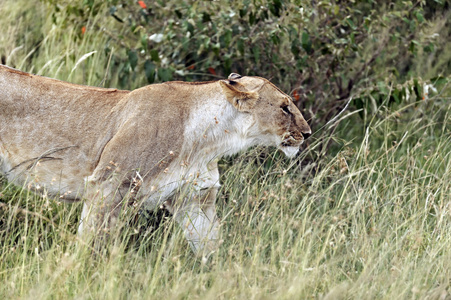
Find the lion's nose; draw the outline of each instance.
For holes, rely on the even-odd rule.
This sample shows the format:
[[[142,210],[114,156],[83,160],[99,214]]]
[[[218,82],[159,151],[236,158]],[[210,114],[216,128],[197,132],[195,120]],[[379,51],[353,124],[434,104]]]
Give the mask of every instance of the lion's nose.
[[[311,132],[312,133],[310,129],[309,131],[305,132],[303,132],[301,133],[304,139],[304,140],[311,136]]]
[[[300,130],[304,138],[305,139],[307,139],[310,135],[311,137],[312,132],[310,127],[305,120],[302,123]]]

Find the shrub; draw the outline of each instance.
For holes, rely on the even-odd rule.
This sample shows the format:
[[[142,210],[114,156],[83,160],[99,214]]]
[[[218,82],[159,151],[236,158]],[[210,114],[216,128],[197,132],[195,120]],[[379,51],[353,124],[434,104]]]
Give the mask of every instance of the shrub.
[[[144,84],[172,80],[203,80],[225,77],[232,72],[269,78],[291,94],[314,128],[333,118],[344,106],[351,95],[355,94],[359,100],[353,102],[350,106],[370,108],[373,100],[379,106],[387,97],[387,87],[412,80],[410,87],[420,100],[423,96],[419,83],[432,78],[448,74],[451,69],[449,47],[449,4],[444,1],[396,1],[385,4],[375,1],[310,1],[258,0],[232,1],[227,5],[220,1],[146,1],[112,0],[104,2],[90,0],[75,4],[71,1],[48,1],[53,4],[54,21],[63,20],[63,26],[80,26],[79,34],[73,38],[83,39],[83,30],[96,30],[108,35],[109,40],[105,47],[105,55],[111,55],[111,50],[116,49],[111,60],[111,74],[118,77],[120,87],[129,88]],[[408,101],[404,91],[397,90],[390,95],[391,103]],[[90,25],[90,17],[99,14],[114,19],[115,23],[99,22]]]

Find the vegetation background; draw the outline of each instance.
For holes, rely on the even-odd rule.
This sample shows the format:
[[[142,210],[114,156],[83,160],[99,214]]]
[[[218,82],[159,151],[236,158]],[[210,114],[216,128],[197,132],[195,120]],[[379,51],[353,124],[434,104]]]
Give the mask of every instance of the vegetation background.
[[[0,7],[0,62],[29,72],[81,84],[132,89],[151,83],[172,80],[208,80],[227,77],[230,72],[266,77],[292,96],[314,131],[297,159],[289,161],[273,149],[256,149],[222,161],[221,190],[217,206],[222,219],[223,246],[207,263],[194,257],[179,230],[168,215],[142,213],[108,250],[108,254],[96,258],[75,234],[81,208],[79,204],[66,205],[13,186],[3,179],[0,192],[0,295],[4,298],[168,298],[172,299],[201,298],[303,299],[309,298],[451,299],[451,9],[448,1],[326,1],[274,0],[214,1],[44,0],[40,2],[2,0]]]

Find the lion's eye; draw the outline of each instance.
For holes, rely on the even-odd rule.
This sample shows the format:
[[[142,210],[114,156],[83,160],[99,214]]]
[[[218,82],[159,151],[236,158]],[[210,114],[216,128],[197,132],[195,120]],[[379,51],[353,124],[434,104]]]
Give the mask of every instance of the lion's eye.
[[[290,114],[290,111],[288,106],[286,104],[285,106],[281,106],[281,108],[285,114]]]

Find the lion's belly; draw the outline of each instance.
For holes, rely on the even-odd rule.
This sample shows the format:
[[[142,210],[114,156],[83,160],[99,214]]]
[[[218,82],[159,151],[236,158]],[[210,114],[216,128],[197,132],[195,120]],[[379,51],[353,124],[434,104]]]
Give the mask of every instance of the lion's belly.
[[[63,200],[67,200],[72,201],[81,198],[83,192],[85,187],[85,179],[89,174],[88,162],[80,157],[69,155],[74,152],[65,147],[51,148],[45,151],[27,151],[26,145],[19,147],[14,144],[6,146],[0,144],[0,172],[5,175],[9,182],[37,191],[43,194],[53,195],[57,195]]]

